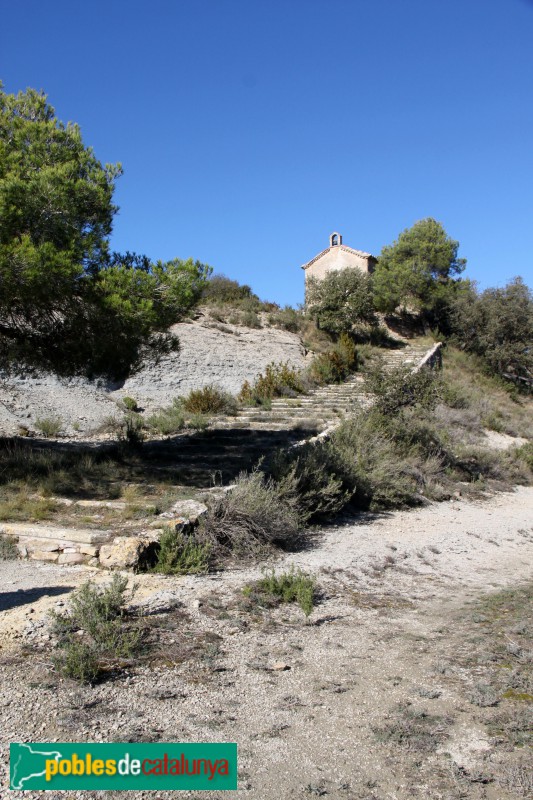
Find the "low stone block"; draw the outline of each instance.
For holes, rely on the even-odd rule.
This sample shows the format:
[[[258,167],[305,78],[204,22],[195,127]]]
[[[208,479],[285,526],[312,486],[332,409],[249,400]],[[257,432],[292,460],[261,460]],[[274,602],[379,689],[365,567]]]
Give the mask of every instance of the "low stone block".
[[[99,547],[89,545],[81,544],[79,547],[79,552],[89,556],[94,557],[98,555],[99,551]]]
[[[54,541],[46,540],[41,540],[33,539],[25,540],[23,537],[22,541],[29,552],[37,551],[46,552],[56,552],[62,549],[59,543]]]
[[[13,536],[24,537],[37,540],[44,539],[59,542],[64,541],[70,544],[79,543],[89,544],[93,545],[110,540],[112,535],[109,531],[90,529],[85,529],[63,528],[46,525],[39,525],[23,523],[0,523],[0,530],[5,533]]]
[[[100,548],[99,559],[100,566],[107,569],[136,569],[146,562],[151,563],[155,561],[155,555],[158,544],[156,537],[140,537],[136,536],[128,537],[116,537],[111,544],[105,544]]]
[[[78,552],[74,552],[70,553],[63,553],[58,556],[57,563],[60,564],[76,564],[83,563],[87,557],[82,554]]]
[[[32,560],[39,560],[44,561],[57,562],[59,557],[59,552],[41,551],[36,550],[30,553],[29,556]]]

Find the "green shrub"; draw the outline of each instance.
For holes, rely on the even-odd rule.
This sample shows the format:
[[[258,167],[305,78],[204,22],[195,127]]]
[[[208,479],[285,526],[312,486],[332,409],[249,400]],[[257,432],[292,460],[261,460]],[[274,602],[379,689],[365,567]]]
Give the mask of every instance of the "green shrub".
[[[125,415],[119,434],[119,440],[124,441],[133,446],[139,446],[144,440],[144,423],[141,416],[133,412]]]
[[[83,683],[94,684],[102,674],[100,654],[98,648],[93,644],[71,638],[69,641],[62,646],[61,653],[53,658],[54,665],[59,672],[66,677]]]
[[[518,448],[515,449],[514,453],[516,458],[522,459],[533,473],[533,442],[527,442],[527,443]]]
[[[355,344],[350,336],[344,333],[339,338],[338,342],[329,350],[316,356],[307,371],[307,374],[311,381],[319,385],[323,385],[333,383],[338,383],[342,381],[357,369],[357,353]]]
[[[366,386],[370,392],[374,395],[376,408],[385,415],[395,415],[401,408],[416,406],[427,408],[433,408],[439,400],[440,381],[435,372],[428,369],[414,371],[410,368],[402,365],[386,371],[381,364],[368,367],[365,372]]]
[[[277,364],[273,362],[266,366],[265,372],[259,375],[252,386],[246,380],[237,399],[248,405],[261,405],[265,399],[282,396],[302,393],[304,389],[300,372],[296,368],[289,366],[288,362]]]
[[[216,307],[210,308],[209,312],[209,316],[216,321],[223,324],[226,322],[226,314],[224,310]],[[216,325],[212,327],[219,328]]]
[[[115,574],[107,587],[99,588],[91,580],[83,584],[72,596],[69,613],[63,614],[52,612],[55,634],[58,638],[56,655],[53,660],[56,668],[62,675],[84,682],[92,683],[108,670],[116,668],[133,656],[140,643],[140,627],[128,623],[124,615],[125,594],[128,579]]]
[[[246,597],[261,604],[262,595],[282,603],[298,603],[305,615],[309,616],[313,611],[316,592],[316,578],[298,569],[292,568],[288,571],[276,574],[274,570],[265,574],[263,578],[250,585],[244,587],[243,592]]]
[[[128,396],[122,397],[122,404],[128,411],[133,412],[138,412],[138,406],[137,401],[133,398]]]
[[[211,545],[213,555],[220,557],[237,556],[241,558],[253,558],[262,557],[271,550],[272,546],[285,547],[294,546],[302,537],[301,523],[296,502],[275,482],[258,471],[247,474],[242,473],[231,490],[209,501],[208,512],[201,522],[201,532],[203,539]]]
[[[329,441],[308,444],[280,454],[272,461],[271,475],[279,484],[280,490],[292,499],[299,511],[301,518],[306,521],[333,516],[349,504],[357,508],[373,510],[406,506],[413,502],[417,492],[417,483],[407,455],[402,455],[387,427],[387,423],[379,413],[362,411],[353,418],[345,421],[333,432]]]
[[[341,361],[337,354],[333,350],[317,355],[308,369],[308,374],[312,382],[320,386],[334,383],[338,383],[343,380],[344,374]]]
[[[441,401],[450,408],[459,409],[466,409],[470,407],[470,399],[463,387],[462,387],[443,381],[441,387]]]
[[[202,301],[209,304],[216,304],[226,305],[237,304],[242,301],[248,299],[255,299],[260,302],[258,298],[254,295],[250,286],[246,285],[241,285],[236,281],[230,279],[222,274],[214,275],[207,281],[202,292]]]
[[[160,546],[157,557],[157,564],[152,568],[154,572],[166,574],[201,574],[208,572],[209,564],[210,548],[209,544],[198,540],[197,535],[194,531],[190,534],[183,533],[167,525],[162,534],[159,542]]]
[[[185,411],[195,414],[212,415],[218,414],[235,415],[238,410],[238,405],[236,399],[229,393],[220,389],[213,385],[209,385],[197,390],[193,390],[184,398],[181,401],[182,406]]]
[[[197,413],[192,415],[189,419],[187,423],[188,427],[194,430],[201,431],[206,430],[209,425],[209,420],[205,415]]]
[[[318,327],[333,334],[345,332],[357,332],[358,336],[365,338],[377,322],[374,308],[371,277],[355,269],[345,269],[329,272],[323,280],[309,279],[306,288],[306,303],[309,315],[315,319]]]
[[[502,376],[515,381],[518,388],[531,392],[532,386],[531,377],[533,370],[533,353],[531,345],[533,338],[533,293],[520,277],[516,277],[504,287],[489,288],[478,295],[473,286],[458,296],[452,309],[452,329],[458,343],[463,348],[481,357],[485,363],[488,372]]]
[[[37,418],[35,421],[35,426],[40,433],[46,438],[52,438],[60,436],[63,426],[63,421],[58,417],[47,417],[45,418]]]
[[[246,311],[242,313],[240,319],[240,323],[244,326],[257,329],[262,327],[261,321],[258,315],[255,311]]]
[[[185,417],[180,400],[175,399],[171,405],[150,416],[145,423],[150,430],[163,435],[170,435],[176,433],[184,428],[185,422]]]
[[[482,417],[481,421],[485,428],[494,431],[502,433],[505,432],[505,422],[502,414],[497,409],[486,414]]]
[[[408,448],[403,453],[394,439],[394,434],[390,431],[388,418],[375,410],[361,412],[349,420],[344,421],[333,433],[331,439],[331,446],[352,476],[355,487],[352,503],[355,507],[374,510],[400,507],[412,504],[415,500],[417,488],[411,465],[408,459]]]
[[[223,315],[223,309],[238,309],[244,312],[251,312],[256,313],[260,311],[272,312],[279,309],[278,304],[261,301],[248,285],[241,285],[236,281],[230,279],[223,275],[214,275],[206,282],[202,296],[202,302],[208,305],[217,307],[216,313]],[[211,308],[210,315],[214,316]]]
[[[530,469],[514,448],[507,451],[492,450],[482,447],[466,446],[458,448],[455,465],[456,472],[461,473],[472,481],[481,481],[486,479],[513,484],[528,484],[531,479]]]
[[[11,536],[0,533],[0,560],[16,560],[19,556],[15,538]]]
[[[337,513],[350,501],[356,491],[355,474],[348,461],[343,458],[338,449],[331,441],[320,441],[316,443],[311,443],[278,452],[272,460],[270,468],[270,475],[276,483],[281,493],[292,502],[297,509],[301,520],[305,522],[331,516]]]
[[[302,322],[302,316],[296,310],[289,306],[285,306],[285,307],[269,315],[268,321],[271,326],[296,333],[300,330]]]

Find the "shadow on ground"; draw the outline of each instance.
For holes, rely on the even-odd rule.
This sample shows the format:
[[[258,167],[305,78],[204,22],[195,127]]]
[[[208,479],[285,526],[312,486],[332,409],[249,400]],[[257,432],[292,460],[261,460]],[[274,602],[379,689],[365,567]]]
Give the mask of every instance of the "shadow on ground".
[[[51,587],[42,587],[25,590],[20,590],[12,592],[0,592],[0,611],[5,611],[28,604],[32,604],[43,597],[52,597],[70,592],[76,587],[70,586],[53,586]]]
[[[176,485],[194,488],[205,488],[232,483],[243,469],[249,471],[262,459],[267,463],[275,452],[315,433],[316,429],[299,428],[291,430],[219,429],[181,434],[161,440],[148,441],[135,446],[126,443],[48,442],[42,439],[20,438],[0,439],[0,485],[15,481],[24,481],[51,494],[104,499],[119,495],[121,481]]]

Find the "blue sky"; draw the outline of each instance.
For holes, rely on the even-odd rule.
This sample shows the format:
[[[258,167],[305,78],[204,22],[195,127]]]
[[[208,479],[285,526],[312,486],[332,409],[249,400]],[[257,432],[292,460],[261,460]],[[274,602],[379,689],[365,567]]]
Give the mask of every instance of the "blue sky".
[[[483,287],[502,284],[519,273],[533,286],[533,3],[526,0],[157,0],[1,0],[0,77],[9,93],[31,86],[45,90],[60,119],[79,122],[85,140],[103,162],[123,162],[124,176],[117,182],[116,201],[120,207],[112,238],[113,249],[142,252],[154,259],[192,256],[251,286],[262,298],[295,304],[303,300],[303,272],[299,267],[327,245],[330,231],[341,231],[347,244],[376,254],[417,220],[430,215],[441,221],[468,261],[466,274]]]

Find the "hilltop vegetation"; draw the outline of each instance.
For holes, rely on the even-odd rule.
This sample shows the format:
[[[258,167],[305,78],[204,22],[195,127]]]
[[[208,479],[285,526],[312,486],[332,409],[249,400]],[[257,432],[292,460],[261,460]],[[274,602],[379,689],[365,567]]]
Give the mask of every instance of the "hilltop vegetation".
[[[139,253],[111,253],[109,239],[117,207],[113,202],[115,183],[122,173],[121,164],[102,164],[83,142],[78,125],[60,122],[44,94],[30,89],[15,96],[5,93],[0,86],[0,283],[0,368],[9,369],[26,364],[48,368],[58,373],[124,377],[134,371],[148,354],[154,358],[179,348],[179,342],[167,330],[201,301],[215,318],[253,327],[269,324],[297,333],[312,347],[327,349],[343,333],[357,340],[378,342],[384,338],[378,314],[406,319],[415,315],[417,322],[483,358],[490,369],[528,387],[533,375],[533,302],[530,290],[517,278],[505,287],[479,293],[470,281],[462,277],[467,260],[458,256],[459,243],[450,237],[439,222],[429,218],[417,222],[381,251],[375,274],[369,278],[354,271],[331,272],[324,281],[310,287],[307,313],[260,300],[250,288],[222,275],[211,275],[211,267],[194,260],[155,261]]]
[[[110,253],[109,238],[117,208],[112,201],[116,180],[122,173],[121,165],[102,164],[82,140],[78,125],[59,122],[45,95],[30,89],[15,96],[4,93],[0,85],[0,318],[0,368],[11,369],[27,364],[48,368],[62,374],[125,376],[134,369],[149,350],[154,356],[178,348],[179,342],[166,331],[198,301],[211,268],[191,259],[153,262],[143,255]]]
[[[411,228],[402,232],[395,243],[383,248],[374,274],[370,276],[347,270],[329,273],[322,282],[311,281],[308,292],[309,313],[319,327],[334,335],[349,332],[358,340],[379,340],[379,312],[388,324],[406,330],[423,330],[481,357],[488,372],[513,381],[521,388],[531,387],[533,379],[533,295],[521,278],[512,279],[505,287],[479,292],[470,280],[460,277],[467,261],[457,256],[459,243],[449,237],[440,223],[430,218],[415,223]]]

